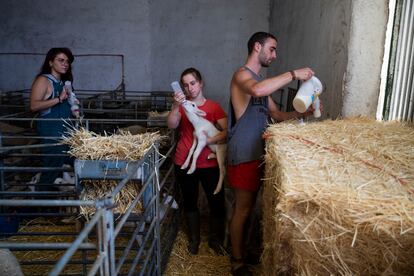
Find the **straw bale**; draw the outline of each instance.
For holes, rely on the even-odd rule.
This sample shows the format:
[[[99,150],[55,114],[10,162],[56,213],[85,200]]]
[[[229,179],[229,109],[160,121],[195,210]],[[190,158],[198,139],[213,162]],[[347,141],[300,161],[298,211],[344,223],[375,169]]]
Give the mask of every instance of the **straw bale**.
[[[395,122],[377,122],[363,117],[343,120],[318,122],[301,125],[289,122],[269,126],[267,131],[265,163],[266,162],[263,207],[264,251],[262,261],[265,275],[295,274],[302,275],[413,275],[414,271],[414,159],[414,130],[411,126]]]

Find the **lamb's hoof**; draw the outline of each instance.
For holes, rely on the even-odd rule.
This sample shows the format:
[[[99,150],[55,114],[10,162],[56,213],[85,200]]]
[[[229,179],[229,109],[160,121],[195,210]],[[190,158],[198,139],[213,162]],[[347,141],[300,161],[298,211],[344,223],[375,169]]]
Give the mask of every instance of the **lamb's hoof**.
[[[216,154],[212,152],[213,153],[211,153],[207,156],[207,160],[214,159],[218,158],[217,157]]]
[[[190,168],[187,172],[187,174],[192,174],[195,170],[195,168]]]
[[[181,167],[182,170],[186,169],[188,166],[189,165],[183,164]]]

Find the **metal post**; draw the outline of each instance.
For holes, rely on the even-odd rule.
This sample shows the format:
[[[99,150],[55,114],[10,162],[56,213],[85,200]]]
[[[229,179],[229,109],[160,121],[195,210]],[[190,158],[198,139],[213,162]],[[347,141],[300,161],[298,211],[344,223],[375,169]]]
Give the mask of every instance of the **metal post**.
[[[112,209],[114,203],[111,197],[111,202],[110,206],[106,206],[106,209],[104,217],[105,221],[105,232],[106,230],[105,237],[106,235],[105,243],[109,254],[107,255],[109,259],[108,261],[110,274],[109,275],[113,276],[117,275],[115,273],[115,244],[114,227],[113,210],[115,209]]]
[[[156,225],[155,229],[154,238],[156,238],[156,267],[157,275],[161,276],[161,269],[162,271],[161,262],[161,252],[160,229],[160,201],[159,196],[160,192],[159,187],[159,158],[158,143],[153,147],[152,162],[155,172],[156,172],[154,177],[153,178],[153,188],[155,191],[156,202],[155,207],[155,215]]]
[[[0,191],[5,191],[5,187],[4,172],[2,168],[0,171]],[[4,167],[3,156],[0,156],[0,167]],[[0,147],[4,146],[3,145],[2,143],[3,139],[3,136],[1,132],[0,133]],[[3,153],[1,150],[0,154],[3,155]]]

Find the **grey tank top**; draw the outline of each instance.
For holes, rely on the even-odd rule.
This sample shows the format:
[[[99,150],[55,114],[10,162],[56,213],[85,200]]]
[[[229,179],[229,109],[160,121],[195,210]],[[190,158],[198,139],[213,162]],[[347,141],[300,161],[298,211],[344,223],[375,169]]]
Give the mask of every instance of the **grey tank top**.
[[[236,165],[238,164],[262,159],[264,152],[264,140],[262,139],[262,135],[268,124],[268,96],[263,97],[251,97],[251,98],[245,111],[240,118],[236,121],[233,107],[230,99],[229,103],[228,122],[227,160],[229,165]],[[258,81],[264,80],[262,76],[258,75],[247,67],[242,67],[250,72],[253,78]]]

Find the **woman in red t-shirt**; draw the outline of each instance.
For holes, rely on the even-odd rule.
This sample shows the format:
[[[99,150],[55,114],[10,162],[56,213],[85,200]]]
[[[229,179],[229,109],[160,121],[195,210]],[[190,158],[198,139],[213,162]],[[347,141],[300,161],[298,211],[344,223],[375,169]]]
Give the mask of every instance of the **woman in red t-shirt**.
[[[210,212],[210,220],[209,245],[217,254],[223,254],[222,246],[224,235],[224,222],[225,218],[224,195],[224,188],[216,195],[213,194],[219,178],[219,171],[218,164],[216,159],[207,159],[211,151],[208,146],[203,149],[196,162],[196,170],[191,174],[187,174],[187,169],[184,170],[180,169],[188,154],[193,142],[193,133],[194,129],[187,117],[181,103],[187,99],[195,103],[198,107],[206,113],[205,119],[209,120],[221,130],[219,134],[213,137],[207,138],[207,144],[212,144],[225,141],[227,133],[227,118],[225,113],[219,104],[204,97],[202,89],[204,84],[200,72],[194,68],[187,68],[181,75],[180,81],[185,91],[185,95],[180,92],[175,94],[172,109],[167,118],[167,123],[169,128],[179,128],[179,137],[174,158],[176,181],[180,187],[183,197],[183,201],[189,232],[189,242],[188,249],[191,254],[197,254],[200,242],[200,222],[198,206],[199,183],[200,181],[208,201]]]

